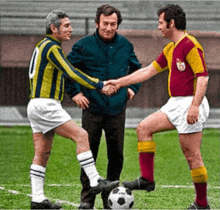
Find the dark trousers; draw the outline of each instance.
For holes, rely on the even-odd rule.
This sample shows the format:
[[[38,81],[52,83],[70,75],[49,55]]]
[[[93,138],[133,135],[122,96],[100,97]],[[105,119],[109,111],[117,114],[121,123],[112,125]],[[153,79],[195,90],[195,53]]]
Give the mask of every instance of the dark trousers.
[[[82,127],[87,131],[89,136],[90,146],[92,152],[95,160],[96,161],[102,133],[102,130],[104,130],[106,139],[107,151],[108,164],[107,169],[107,179],[112,181],[119,180],[120,174],[122,170],[123,164],[123,149],[124,141],[125,119],[125,109],[122,113],[115,115],[102,115],[98,113],[94,113],[88,110],[83,110],[82,119]],[[84,170],[81,170],[81,175],[80,177],[82,185],[81,198],[81,202],[89,203],[94,205],[95,199],[95,195],[90,193],[90,187],[89,180],[85,174]],[[105,208],[109,192],[102,192],[102,197],[104,206]]]

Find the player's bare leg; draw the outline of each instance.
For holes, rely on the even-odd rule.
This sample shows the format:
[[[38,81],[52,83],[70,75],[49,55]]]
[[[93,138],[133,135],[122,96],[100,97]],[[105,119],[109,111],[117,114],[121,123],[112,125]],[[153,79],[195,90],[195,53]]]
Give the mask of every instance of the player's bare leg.
[[[59,135],[66,138],[70,139],[75,142],[76,142],[77,147],[76,149],[76,153],[78,154],[89,151],[90,149],[88,138],[88,133],[75,122],[76,121],[71,120],[54,129],[54,132]]]
[[[33,164],[31,165],[30,172],[31,184],[32,190],[32,194],[31,209],[60,209],[61,205],[57,203],[56,205],[52,203],[45,197],[44,192],[44,182],[46,170],[46,166],[50,155],[53,141],[54,134],[53,131],[51,131],[45,134],[39,132],[37,133],[33,133],[33,141],[35,152],[33,160]]]
[[[207,197],[207,171],[204,165],[203,164],[202,156],[200,151],[202,135],[202,132],[196,132],[198,133],[184,134],[179,134],[179,138],[181,147],[184,155],[189,165],[191,172],[192,179],[195,187],[196,196],[195,199],[195,203],[190,207],[194,208],[197,205],[202,208],[208,209],[210,208],[208,204]]]
[[[181,147],[182,150],[187,162],[188,162],[190,169],[198,168],[202,166],[203,166],[203,162],[202,157],[200,150],[202,137],[202,132],[196,132],[198,133],[186,134],[179,134],[179,139]]]
[[[40,165],[46,167],[51,151],[53,140],[54,135],[53,131],[51,131],[45,134],[38,132],[40,133],[33,133],[33,138],[34,150],[35,152],[33,160],[33,164]]]
[[[146,190],[149,192],[155,189],[154,176],[154,157],[156,149],[156,144],[153,139],[153,134],[158,132],[170,130],[176,129],[175,128],[172,123],[168,119],[166,114],[160,111],[159,111],[150,115],[140,122],[137,128],[138,143],[139,161],[141,172],[141,177],[131,182],[125,181],[127,182],[123,182],[123,185],[128,188],[132,190],[136,189],[139,190]]]
[[[153,140],[153,134],[156,133],[163,131],[173,130],[175,129],[174,125],[170,122],[166,114],[160,111],[158,111],[150,115],[140,122],[137,128],[137,131],[138,141],[149,141]]]

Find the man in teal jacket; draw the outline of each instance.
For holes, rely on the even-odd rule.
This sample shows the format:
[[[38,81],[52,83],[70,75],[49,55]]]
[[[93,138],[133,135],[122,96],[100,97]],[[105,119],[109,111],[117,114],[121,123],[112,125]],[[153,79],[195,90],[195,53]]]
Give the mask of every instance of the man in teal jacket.
[[[82,120],[82,127],[88,132],[91,150],[96,161],[102,132],[104,129],[107,145],[108,164],[107,173],[107,180],[119,180],[123,165],[123,148],[124,138],[125,116],[125,112],[127,101],[133,98],[140,88],[140,84],[137,84],[122,88],[115,94],[109,97],[99,91],[87,89],[77,83],[67,80],[66,83],[66,91],[72,99],[79,107],[83,109]],[[121,15],[119,10],[109,5],[103,5],[97,9],[96,20],[95,19],[97,31],[94,34],[83,38],[74,44],[70,53],[67,57],[73,66],[79,69],[90,76],[98,78],[103,81],[111,79],[117,79],[133,72],[141,67],[141,66],[134,52],[133,45],[124,37],[116,33],[122,20]],[[94,207],[95,195],[90,193],[89,180],[82,169],[81,176],[82,187],[80,209],[91,209]],[[109,193],[107,191],[102,193],[103,204],[105,209],[109,208],[107,200]]]

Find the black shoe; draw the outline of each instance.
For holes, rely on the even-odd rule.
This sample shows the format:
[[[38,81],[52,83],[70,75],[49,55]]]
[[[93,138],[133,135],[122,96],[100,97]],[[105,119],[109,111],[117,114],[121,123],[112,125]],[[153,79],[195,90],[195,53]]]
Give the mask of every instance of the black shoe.
[[[131,190],[147,190],[149,192],[155,190],[155,182],[150,182],[144,178],[143,177],[139,177],[139,178],[135,180],[130,182],[128,181],[123,182],[122,185],[126,188],[130,189]]]
[[[47,199],[45,200],[40,203],[35,202],[31,202],[31,209],[60,209],[62,207],[61,204],[57,203],[56,204],[52,203],[48,200]]]
[[[81,202],[79,208],[80,209],[94,209],[92,204],[90,203]]]
[[[208,205],[205,207],[201,207],[195,202],[191,204],[187,209],[211,209],[209,205]]]
[[[119,185],[119,181],[111,181],[104,179],[100,179],[98,180],[99,184],[97,186],[93,187],[91,187],[91,192],[95,194],[98,194],[103,191],[108,190],[110,191]]]

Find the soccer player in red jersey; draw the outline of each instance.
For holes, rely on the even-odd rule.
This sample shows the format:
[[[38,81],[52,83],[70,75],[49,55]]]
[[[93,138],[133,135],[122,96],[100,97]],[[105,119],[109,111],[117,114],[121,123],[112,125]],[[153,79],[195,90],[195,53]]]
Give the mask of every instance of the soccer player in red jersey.
[[[172,40],[163,50],[161,54],[149,66],[140,69],[134,73],[116,80],[111,80],[106,83],[111,84],[118,88],[141,82],[142,82],[167,69],[169,70],[168,83],[168,90],[170,98],[166,104],[158,111],[150,115],[140,122],[137,128],[138,143],[139,161],[141,172],[141,176],[137,179],[131,182],[125,181],[122,185],[133,190],[144,190],[151,191],[155,189],[154,174],[154,157],[156,148],[156,144],[153,138],[153,134],[161,131],[177,129],[179,136],[179,142],[186,160],[188,163],[191,171],[191,175],[195,188],[195,202],[187,209],[210,209],[207,199],[207,171],[202,159],[200,150],[202,135],[203,123],[207,120],[209,113],[209,105],[205,95],[208,82],[208,74],[204,58],[204,52],[202,47],[194,37],[186,33],[186,22],[185,13],[179,5],[168,5],[158,10],[158,15],[159,19],[158,28],[163,36]]]

